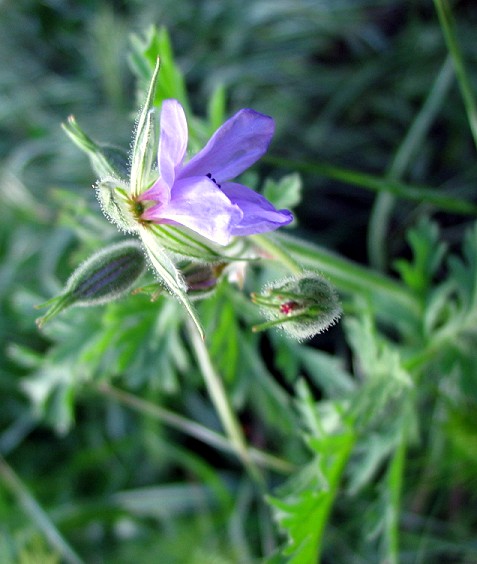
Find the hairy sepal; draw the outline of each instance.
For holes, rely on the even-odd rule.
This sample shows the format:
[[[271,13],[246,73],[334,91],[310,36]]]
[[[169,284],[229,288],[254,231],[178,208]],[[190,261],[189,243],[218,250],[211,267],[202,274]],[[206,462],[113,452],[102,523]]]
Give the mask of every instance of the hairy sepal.
[[[121,230],[128,233],[136,233],[138,230],[138,223],[131,208],[131,200],[128,199],[128,185],[120,180],[112,177],[99,181],[96,185],[96,195],[101,207],[102,211],[106,218],[114,224]]]
[[[97,143],[92,139],[81,129],[74,116],[69,116],[67,122],[62,124],[63,129],[71,140],[90,158],[91,166],[99,178],[112,177],[126,178],[129,176],[128,157],[127,153],[123,150],[117,147]]]
[[[154,144],[150,142],[151,138],[154,134],[155,120],[155,116],[153,104],[156,87],[159,74],[159,59],[157,59],[149,87],[144,105],[139,115],[137,123],[131,158],[130,188],[132,198],[136,197],[146,189],[155,156],[153,149]]]
[[[179,300],[186,310],[196,327],[202,339],[204,339],[204,334],[202,326],[195,310],[192,305],[190,300],[187,295],[187,285],[183,277],[169,256],[166,250],[160,245],[156,236],[147,226],[141,224],[139,228],[139,233],[151,264],[158,277],[159,282],[163,283],[169,292]]]
[[[146,269],[146,260],[140,244],[135,239],[114,244],[102,249],[83,262],[73,273],[68,280],[62,294],[37,307],[50,307],[45,315],[37,320],[37,324],[41,327],[47,321],[68,307],[75,305],[86,307],[104,304],[119,298],[128,292]]]

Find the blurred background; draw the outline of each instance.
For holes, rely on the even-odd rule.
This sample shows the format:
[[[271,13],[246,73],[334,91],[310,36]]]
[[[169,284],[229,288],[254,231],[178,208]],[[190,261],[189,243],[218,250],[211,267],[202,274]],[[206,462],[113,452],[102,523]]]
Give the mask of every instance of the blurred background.
[[[363,264],[372,263],[370,221],[376,194],[336,178],[329,170],[319,174],[306,170],[309,163],[365,172],[384,179],[396,165],[395,158],[411,125],[439,79],[440,104],[427,134],[399,178],[406,182],[452,191],[453,196],[471,197],[475,193],[476,157],[462,100],[450,70],[446,48],[433,3],[429,0],[132,0],[128,1],[4,0],[0,2],[0,372],[0,451],[42,501],[51,507],[56,521],[71,534],[89,562],[143,562],[150,548],[169,555],[167,562],[209,562],[201,552],[194,561],[185,547],[207,537],[210,527],[202,522],[184,524],[182,549],[166,533],[160,542],[146,527],[136,537],[131,522],[97,500],[124,487],[152,484],[168,476],[184,477],[184,454],[169,454],[169,465],[158,470],[151,460],[160,460],[166,446],[152,447],[146,439],[140,448],[119,428],[130,420],[112,406],[105,411],[102,398],[85,391],[75,416],[76,427],[63,411],[71,409],[72,397],[52,395],[48,402],[57,419],[39,418],[31,399],[43,397],[45,381],[61,381],[61,363],[44,370],[42,385],[31,384],[25,394],[24,377],[36,369],[52,341],[36,329],[34,305],[54,295],[79,259],[107,229],[90,188],[96,179],[86,158],[67,138],[59,125],[72,113],[91,137],[128,148],[138,103],[129,61],[132,35],[142,38],[151,24],[168,29],[177,64],[184,74],[194,114],[204,116],[212,92],[221,84],[226,89],[228,115],[246,106],[275,117],[277,130],[269,155],[256,170],[277,178],[300,167],[303,183],[303,201],[296,211],[298,222],[295,233]],[[42,538],[32,535],[32,525],[0,485],[0,562],[56,562]],[[401,201],[392,211],[384,261],[374,265],[393,275],[393,259],[409,252],[403,234],[425,205]],[[477,5],[470,0],[452,2],[460,44],[470,68],[477,68]],[[470,219],[437,212],[444,237],[451,247],[459,240]],[[332,353],[343,344],[338,332],[320,342]],[[119,440],[113,444],[100,438],[110,432]],[[231,562],[217,548],[217,562]],[[82,231],[72,222],[83,213]],[[297,168],[285,159],[301,162]]]

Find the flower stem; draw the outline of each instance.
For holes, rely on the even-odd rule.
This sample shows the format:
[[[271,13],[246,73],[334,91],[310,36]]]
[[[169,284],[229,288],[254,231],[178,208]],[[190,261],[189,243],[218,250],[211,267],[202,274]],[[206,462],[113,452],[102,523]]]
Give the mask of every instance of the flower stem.
[[[446,212],[473,216],[477,215],[477,205],[467,200],[446,195],[440,191],[426,186],[412,184],[374,175],[314,161],[312,162],[267,155],[262,158],[265,163],[280,167],[333,179],[343,183],[356,186],[374,192],[387,192],[401,198],[420,203],[428,203]]]
[[[391,181],[400,181],[412,162],[420,152],[422,144],[427,134],[443,104],[453,82],[454,75],[450,58],[447,57],[439,72],[426,100],[407,132],[396,153],[387,172],[386,177]],[[371,265],[383,271],[385,270],[387,261],[386,244],[388,237],[390,219],[397,197],[389,192],[379,192],[376,198],[371,215],[368,230],[368,254]]]
[[[452,14],[452,10],[447,0],[434,0],[434,2],[441,26],[446,42],[448,50],[452,58],[456,75],[465,107],[469,124],[475,145],[477,146],[477,106],[472,86],[470,82],[468,73],[465,66],[461,50],[458,43],[454,19]]]
[[[97,385],[96,389],[102,394],[117,401],[126,406],[142,414],[153,418],[208,445],[226,452],[235,451],[226,437],[198,423],[165,408],[140,398],[123,390],[118,389],[105,382],[102,382]],[[249,448],[250,456],[255,463],[265,468],[284,474],[288,474],[295,469],[292,464],[284,460],[259,449]]]
[[[384,560],[390,564],[397,564],[399,561],[399,520],[402,490],[403,477],[406,455],[406,441],[403,435],[392,458],[388,472],[387,483],[389,495],[390,509],[386,521],[387,553]]]
[[[264,478],[260,470],[256,465],[250,454],[241,426],[234,412],[227,395],[221,379],[212,363],[206,346],[200,335],[188,319],[189,335],[190,341],[203,376],[209,395],[223,426],[226,433],[237,454],[253,480],[259,487],[262,491],[264,488]]]
[[[419,302],[404,285],[383,274],[374,271],[335,254],[318,246],[282,233],[277,235],[277,239],[286,251],[305,268],[310,268],[318,271],[325,275],[340,291],[359,294],[372,300],[378,297],[388,302],[392,302],[398,306],[419,315],[420,311]]]
[[[269,235],[253,235],[251,238],[254,243],[274,259],[281,263],[285,267],[294,274],[299,274],[304,270],[301,266],[283,246],[276,242],[276,239]]]

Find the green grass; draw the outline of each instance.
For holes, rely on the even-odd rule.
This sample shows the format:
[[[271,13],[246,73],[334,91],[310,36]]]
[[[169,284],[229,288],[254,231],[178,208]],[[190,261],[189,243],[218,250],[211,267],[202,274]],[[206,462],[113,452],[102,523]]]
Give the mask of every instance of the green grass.
[[[329,3],[306,0],[63,3],[4,1],[0,21],[0,378],[0,561],[13,564],[70,562],[267,563],[472,562],[477,559],[475,520],[477,372],[475,362],[477,315],[477,244],[475,184],[477,49],[474,40],[477,10],[471,3],[448,1],[341,0]],[[211,297],[195,304],[207,340],[198,340],[180,303],[165,294],[154,301],[141,292],[101,307],[68,309],[38,331],[34,306],[59,294],[72,271],[92,253],[124,237],[103,217],[91,186],[97,180],[88,160],[60,128],[71,114],[93,140],[129,150],[136,117],[158,53],[163,62],[155,102],[173,96],[184,102],[191,125],[191,151],[196,151],[225,118],[244,106],[272,115],[278,128],[268,154],[243,180],[285,207],[293,207],[298,221],[291,228],[252,240],[270,259],[249,265],[244,290],[223,280]],[[250,329],[263,321],[248,295],[272,280],[295,274],[302,268],[322,273],[339,291],[344,313],[340,323],[307,342],[296,342],[276,330],[255,334]],[[138,285],[152,284],[151,274]]]

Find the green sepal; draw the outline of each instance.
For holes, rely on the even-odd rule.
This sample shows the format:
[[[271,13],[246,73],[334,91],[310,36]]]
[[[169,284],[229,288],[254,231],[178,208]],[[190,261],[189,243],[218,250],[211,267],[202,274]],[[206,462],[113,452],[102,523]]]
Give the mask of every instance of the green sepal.
[[[192,305],[190,300],[187,295],[187,285],[183,277],[178,269],[170,258],[165,250],[160,244],[154,232],[147,226],[139,224],[139,233],[149,258],[151,264],[158,276],[160,282],[164,284],[171,294],[175,296],[185,308],[196,327],[202,339],[204,339],[204,332],[202,326],[195,310]]]
[[[92,139],[81,129],[74,116],[69,116],[67,122],[62,124],[62,128],[70,138],[81,150],[87,154],[90,159],[91,165],[94,171],[100,178],[108,177],[128,178],[129,174],[129,159],[127,153],[123,150],[117,147],[97,143]]]
[[[130,290],[135,282],[144,273],[146,266],[146,257],[138,241],[130,240],[114,244],[102,249],[83,262],[73,273],[68,280],[62,293],[58,296],[38,306],[38,308],[49,307],[45,315],[37,319],[37,324],[40,328],[49,320],[68,307],[75,305],[86,307],[104,304],[117,299]]]
[[[341,313],[341,309],[336,291],[330,283],[316,272],[304,272],[297,276],[274,282],[264,287],[260,293],[253,293],[251,297],[253,302],[258,305],[268,321],[252,328],[254,332],[261,331],[273,327],[279,327],[291,336],[299,340],[308,339],[325,330],[339,319]]]
[[[138,229],[138,223],[132,208],[132,202],[128,196],[128,186],[125,182],[112,177],[96,182],[96,195],[104,215],[121,230],[130,233],[136,233]]]
[[[138,118],[131,157],[130,184],[130,193],[132,197],[138,196],[142,192],[143,192],[149,181],[149,177],[155,157],[155,153],[153,149],[154,144],[149,141],[154,134],[155,121],[154,118],[154,97],[159,74],[160,62],[157,58],[156,63],[151,79],[144,104]]]
[[[230,244],[226,246],[220,246],[197,234],[182,227],[179,228],[174,226],[165,224],[157,225],[151,224],[150,228],[154,233],[164,248],[173,253],[188,260],[213,263],[224,261],[249,260],[256,260],[256,258],[248,256],[250,248],[250,244],[246,238],[240,237],[234,238]]]

